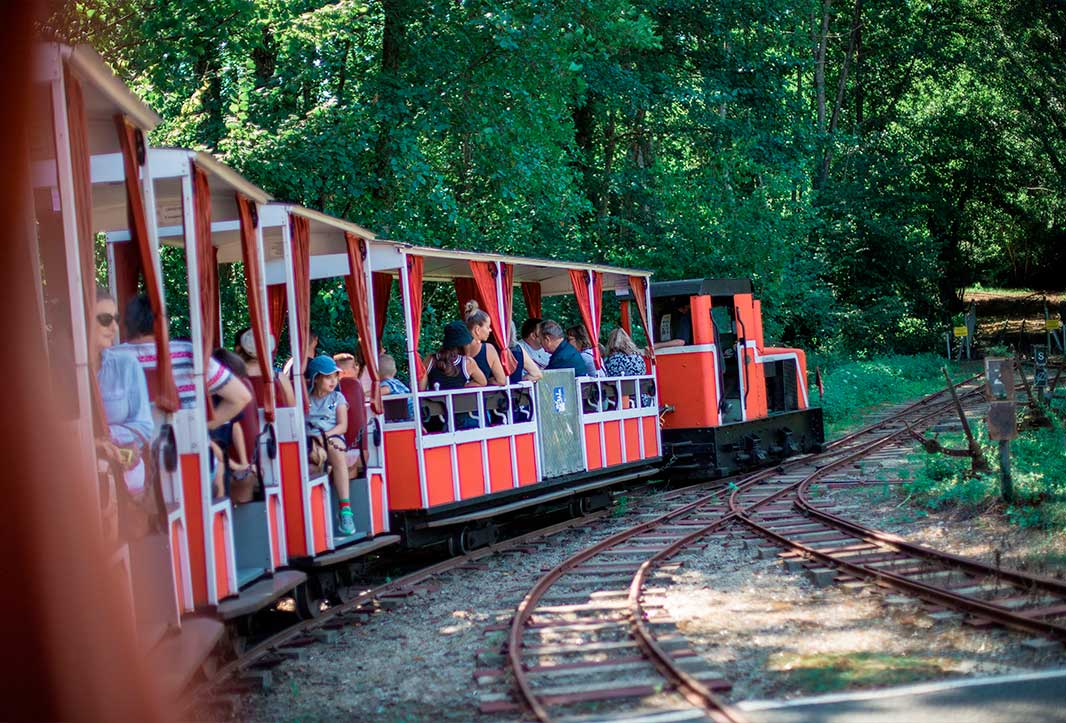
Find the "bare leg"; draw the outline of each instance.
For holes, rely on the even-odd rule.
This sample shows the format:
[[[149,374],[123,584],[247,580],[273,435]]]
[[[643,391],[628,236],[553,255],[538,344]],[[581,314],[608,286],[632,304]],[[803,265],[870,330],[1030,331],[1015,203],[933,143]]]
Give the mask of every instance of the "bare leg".
[[[350,483],[348,473],[348,469],[344,452],[336,449],[332,445],[327,445],[327,449],[329,461],[332,466],[332,480],[334,487],[339,499],[344,500],[349,498],[349,491]]]
[[[234,459],[229,460],[232,468],[239,469],[244,469],[248,467],[249,463],[249,457],[247,453],[243,431],[239,422],[234,422],[232,426],[232,449]]]
[[[210,444],[211,452],[215,459],[215,471],[213,479],[214,497],[216,499],[222,498],[225,494],[224,483],[225,463],[221,449],[213,440]]]

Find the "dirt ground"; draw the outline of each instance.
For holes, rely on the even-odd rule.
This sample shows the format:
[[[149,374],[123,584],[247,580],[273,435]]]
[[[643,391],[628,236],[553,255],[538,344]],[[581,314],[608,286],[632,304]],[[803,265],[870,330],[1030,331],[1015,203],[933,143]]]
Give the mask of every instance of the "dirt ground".
[[[863,586],[817,588],[802,574],[788,573],[778,559],[763,559],[735,538],[721,537],[679,559],[685,561],[659,599],[694,648],[734,683],[730,699],[780,698],[964,676],[1020,672],[1066,666],[1066,653],[1060,645],[1047,645],[1015,632],[966,627],[953,615],[939,620],[911,598]],[[653,497],[629,500],[625,511],[593,529],[572,530],[519,553],[499,555],[441,577],[434,586],[395,609],[373,616],[367,624],[344,629],[335,643],[312,646],[303,660],[286,662],[272,670],[272,687],[267,693],[244,696],[241,719],[259,721],[355,720],[388,723],[501,720],[478,714],[477,653],[494,648],[499,633],[486,633],[486,627],[504,620],[535,580],[559,560],[634,522],[665,503]],[[990,560],[999,552],[1003,563],[1047,574],[1066,574],[1066,535],[1011,528],[993,507],[982,515],[965,517],[952,511],[927,515],[911,508],[885,486],[833,489],[828,496],[845,504],[856,520],[929,546]]]

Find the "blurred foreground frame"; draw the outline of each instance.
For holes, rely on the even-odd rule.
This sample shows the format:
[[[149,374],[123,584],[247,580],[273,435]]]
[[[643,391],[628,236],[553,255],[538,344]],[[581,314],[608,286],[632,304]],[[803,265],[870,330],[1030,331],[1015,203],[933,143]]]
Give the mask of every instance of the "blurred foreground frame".
[[[164,719],[150,672],[142,665],[120,591],[109,584],[103,542],[91,493],[95,470],[78,469],[74,438],[63,434],[58,410],[71,402],[50,381],[42,312],[35,300],[38,285],[37,230],[29,199],[30,178],[28,131],[48,109],[36,107],[31,99],[35,42],[48,39],[34,36],[36,23],[54,8],[38,0],[18,0],[5,3],[0,13],[0,76],[5,80],[6,111],[0,119],[0,158],[6,171],[0,179],[6,234],[0,249],[0,282],[7,308],[0,321],[0,335],[6,347],[0,358],[0,376],[6,381],[0,435],[5,473],[0,484],[4,520],[0,526],[6,588],[0,671],[0,719],[7,721],[35,720],[150,721]]]

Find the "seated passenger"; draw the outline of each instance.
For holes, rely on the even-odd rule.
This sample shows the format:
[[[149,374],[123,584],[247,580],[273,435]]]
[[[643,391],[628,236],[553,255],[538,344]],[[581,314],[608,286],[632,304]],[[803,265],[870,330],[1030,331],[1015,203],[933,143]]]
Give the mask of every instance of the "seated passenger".
[[[616,328],[608,335],[607,352],[604,363],[606,374],[610,377],[643,376],[647,373],[645,359],[627,332],[621,328]]]
[[[396,378],[397,368],[395,360],[392,356],[386,353],[381,353],[378,360],[378,371],[381,376],[380,391],[383,397],[391,395],[410,395],[411,391],[406,384]],[[413,418],[413,399],[408,399],[407,406],[408,410],[407,419]]]
[[[152,370],[157,368],[156,348],[154,336],[154,314],[147,296],[142,294],[134,297],[128,302],[124,322],[128,341],[114,348],[131,353],[140,361],[141,369]],[[205,393],[209,396],[217,396],[221,401],[214,409],[213,419],[208,422],[208,429],[214,429],[238,416],[252,397],[243,384],[213,358],[209,357],[204,360],[206,366],[205,383]],[[171,339],[169,348],[175,384],[178,392],[182,410],[196,407],[192,342]]]
[[[117,336],[119,316],[115,302],[107,291],[98,288],[95,307],[95,322],[90,339],[90,357],[95,363],[100,394],[109,429],[108,439],[97,439],[96,448],[101,458],[110,462],[123,471],[127,490],[136,497],[144,496],[145,488],[145,469],[142,455],[150,445],[154,430],[145,374],[134,355],[112,346]]]
[[[570,368],[574,370],[576,376],[585,376],[589,373],[586,364],[579,350],[567,341],[562,327],[556,322],[552,320],[545,320],[540,324],[542,344],[543,348],[551,354],[547,370]]]
[[[465,304],[464,317],[467,327],[472,337],[471,341],[464,346],[464,353],[473,359],[486,379],[493,384],[502,386],[507,384],[507,378],[498,351],[488,340],[491,335],[491,319],[487,313],[479,309],[478,303],[474,300],[470,300]]]
[[[467,387],[486,386],[487,379],[474,360],[464,354],[464,349],[474,340],[465,322],[453,321],[446,325],[442,345],[437,352],[426,357],[425,362],[426,372],[419,381],[419,387],[421,391],[433,390],[438,391],[460,389]],[[478,428],[478,419],[468,412],[454,412],[453,430]],[[423,424],[427,426],[427,431],[442,431],[446,426],[445,419],[439,418],[440,429],[431,429],[427,424],[427,420],[423,418]]]
[[[319,335],[313,328],[309,329],[308,338],[305,343],[304,356],[304,368],[306,371],[306,366],[318,353]],[[290,357],[285,363],[282,368],[282,375],[294,379],[299,370],[294,371],[294,357]]]
[[[239,332],[236,337],[235,352],[244,363],[248,379],[262,379],[263,371],[257,356],[253,331],[249,326]],[[295,397],[290,377],[284,374],[276,373],[274,375],[278,407],[292,407],[295,403]],[[275,349],[274,337],[268,334],[267,343],[271,350]]]
[[[426,357],[425,362],[426,372],[419,381],[420,391],[433,390],[447,390],[486,385],[486,378],[475,362],[464,354],[464,348],[474,340],[471,334],[464,322],[454,321],[446,325],[442,344],[437,352]]]
[[[661,326],[663,339],[654,344],[655,349],[692,345],[693,341],[692,324],[689,301],[687,298],[679,304],[674,312],[666,316]]]
[[[516,341],[516,331],[513,320],[509,324],[508,344],[517,363],[514,371],[508,379],[509,384],[517,384],[524,380],[534,382],[538,381],[542,376],[540,367],[530,354],[527,354],[525,348],[520,340]]]
[[[229,493],[233,502],[240,503],[251,501],[256,486],[257,478],[256,471],[250,460],[245,438],[245,433],[240,420],[245,417],[243,412],[239,416],[211,431],[210,439],[221,448],[222,456],[226,461],[227,476],[229,480]],[[244,380],[248,379],[247,369],[244,362],[239,355],[224,348],[218,348],[212,354],[213,358],[228,369],[239,379]],[[258,414],[254,404],[250,404],[243,410]],[[219,404],[217,397],[212,399],[213,404]]]
[[[527,356],[531,357],[540,369],[544,368],[548,365],[551,354],[542,348],[540,332],[540,325],[542,320],[538,318],[529,318],[523,324],[521,330],[521,338],[518,343],[523,349]]]
[[[567,339],[572,346],[580,352],[585,364],[587,376],[599,376],[595,361],[592,344],[589,338],[587,331],[583,325],[576,325],[566,329]]]
[[[231,372],[210,356],[205,359],[205,393],[208,397],[207,403],[212,404],[212,417],[206,423],[209,432],[227,423],[241,413],[252,397],[242,382],[234,377]],[[156,345],[154,335],[155,316],[147,295],[141,294],[131,298],[127,305],[124,321],[128,341],[114,348],[134,354],[144,371],[157,369]],[[196,401],[192,342],[170,339],[169,350],[174,380],[182,410],[196,408]],[[210,468],[215,498],[223,497],[224,492],[224,470],[221,450],[216,444],[211,447]],[[212,403],[212,399],[220,400],[217,405]]]
[[[333,355],[333,359],[340,369],[342,378],[350,378],[358,380],[363,389],[365,398],[369,398],[372,385],[368,370],[362,357],[361,350],[357,347],[355,353],[341,352]]]
[[[339,501],[340,514],[339,533],[345,536],[355,534],[354,518],[350,503],[348,462],[346,458],[347,446],[345,439],[348,402],[338,388],[340,371],[331,357],[320,355],[311,360],[307,367],[309,394],[309,409],[306,416],[308,428],[311,435],[313,457],[324,455],[331,467],[331,480]]]

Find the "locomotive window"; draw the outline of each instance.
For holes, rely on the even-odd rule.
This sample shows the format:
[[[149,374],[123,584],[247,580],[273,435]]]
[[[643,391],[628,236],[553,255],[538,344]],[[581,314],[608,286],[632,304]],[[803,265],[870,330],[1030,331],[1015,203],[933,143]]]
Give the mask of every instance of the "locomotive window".
[[[734,333],[732,308],[723,306],[714,305],[711,310],[712,318],[719,334],[730,334]]]

